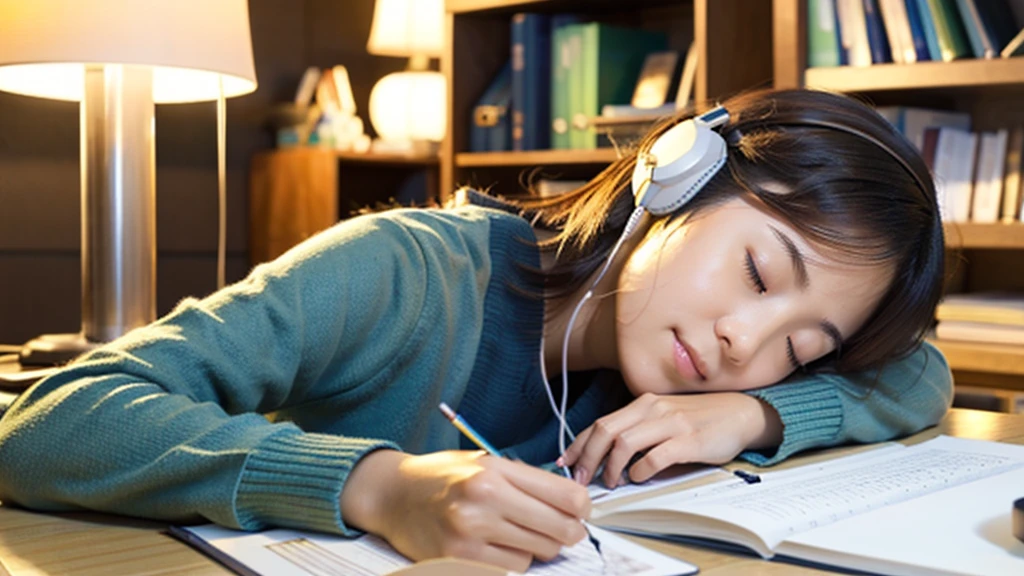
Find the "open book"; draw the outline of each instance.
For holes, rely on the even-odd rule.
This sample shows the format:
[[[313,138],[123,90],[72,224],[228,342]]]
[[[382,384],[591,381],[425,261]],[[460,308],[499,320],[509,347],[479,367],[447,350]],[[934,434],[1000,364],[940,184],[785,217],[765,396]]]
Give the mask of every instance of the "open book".
[[[1024,543],[1014,539],[1011,524],[1012,501],[1024,495],[1024,446],[941,436],[911,447],[895,444],[857,455],[743,479],[739,477],[624,504],[596,507],[591,521],[603,527],[673,539],[708,539],[740,546],[767,558],[779,555],[825,565],[890,574],[1024,574]]]

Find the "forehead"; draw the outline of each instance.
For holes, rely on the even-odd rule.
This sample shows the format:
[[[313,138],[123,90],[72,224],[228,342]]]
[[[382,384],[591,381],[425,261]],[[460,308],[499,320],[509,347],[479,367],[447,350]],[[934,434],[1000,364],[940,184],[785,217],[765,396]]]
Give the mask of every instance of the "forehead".
[[[880,296],[888,285],[892,275],[892,264],[872,262],[837,248],[813,242],[802,235],[788,222],[740,199],[733,199],[709,209],[679,224],[687,233],[680,235],[701,243],[711,243],[718,246],[753,249],[760,258],[783,259],[779,264],[788,271],[794,258],[800,258],[805,265],[809,282],[809,292],[831,296],[874,298]]]

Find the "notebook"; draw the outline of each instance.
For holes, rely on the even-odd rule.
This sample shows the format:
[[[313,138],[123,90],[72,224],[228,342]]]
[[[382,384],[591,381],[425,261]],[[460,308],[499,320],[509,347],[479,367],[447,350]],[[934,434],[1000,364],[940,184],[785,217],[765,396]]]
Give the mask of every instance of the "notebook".
[[[255,533],[240,532],[213,525],[194,527],[173,527],[169,532],[242,576],[372,576],[390,574],[405,576],[428,576],[434,574],[454,574],[477,576],[507,573],[487,566],[455,559],[414,564],[391,548],[386,541],[372,535],[349,539],[331,535],[279,529]],[[576,574],[601,574],[609,576],[667,576],[695,574],[696,566],[650,550],[605,530],[591,528],[592,533],[601,541],[601,557],[586,539],[574,546],[565,548],[560,556],[549,562],[535,562],[527,573],[531,576],[566,576]]]
[[[616,506],[596,507],[591,522],[606,528],[672,540],[721,543],[768,558],[795,559],[804,563],[887,574],[1024,574],[1024,544],[1013,537],[1011,526],[1012,501],[1024,496],[1024,446],[942,436],[910,447],[897,444],[847,457],[776,472],[730,479]]]

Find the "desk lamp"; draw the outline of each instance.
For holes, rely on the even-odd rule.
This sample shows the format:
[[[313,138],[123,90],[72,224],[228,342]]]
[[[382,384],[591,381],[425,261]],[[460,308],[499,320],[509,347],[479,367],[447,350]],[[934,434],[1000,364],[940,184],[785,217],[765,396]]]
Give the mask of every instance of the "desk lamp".
[[[409,57],[406,70],[386,75],[375,84],[370,94],[369,113],[371,123],[386,147],[413,152],[435,152],[446,131],[446,80],[442,73],[429,70],[429,58],[440,56],[444,45],[444,0],[376,0],[375,9],[367,49],[373,55]]]
[[[61,363],[88,349],[155,320],[156,230],[154,104],[217,100],[221,223],[224,217],[224,99],[256,90],[247,0],[0,0],[0,90],[31,96],[80,102],[82,333],[43,335],[26,344],[21,354],[22,364]],[[224,283],[221,260],[219,283]]]

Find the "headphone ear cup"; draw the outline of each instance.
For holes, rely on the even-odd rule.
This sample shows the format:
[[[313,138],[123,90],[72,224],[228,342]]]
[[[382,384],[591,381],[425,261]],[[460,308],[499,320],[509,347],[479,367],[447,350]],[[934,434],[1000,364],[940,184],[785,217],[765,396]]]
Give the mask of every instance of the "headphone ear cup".
[[[652,214],[658,216],[672,213],[688,203],[725,164],[727,159],[727,146],[724,138],[708,125],[691,119],[671,127],[654,142],[647,151],[639,154],[632,180],[632,186],[636,204],[642,205]]]

